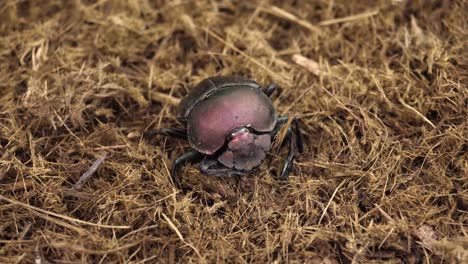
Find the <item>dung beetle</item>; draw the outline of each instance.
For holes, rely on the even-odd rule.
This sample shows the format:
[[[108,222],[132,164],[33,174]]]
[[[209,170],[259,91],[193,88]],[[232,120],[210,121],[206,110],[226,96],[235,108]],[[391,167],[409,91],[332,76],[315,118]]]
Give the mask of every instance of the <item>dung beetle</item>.
[[[153,133],[188,140],[192,150],[178,157],[173,164],[171,171],[171,176],[175,184],[180,187],[176,174],[179,168],[187,163],[201,162],[200,170],[208,175],[217,176],[225,176],[242,175],[259,166],[266,156],[271,147],[273,139],[288,121],[288,115],[279,116],[269,97],[279,86],[273,83],[264,88],[257,83],[240,77],[228,76],[217,76],[205,79],[195,86],[179,104],[177,119],[184,126],[180,128],[161,128]],[[302,153],[303,149],[302,138],[297,119],[294,119],[291,124],[295,125],[288,128],[286,136],[289,140],[289,152],[280,175],[280,179],[287,179],[293,167],[293,161],[298,151]]]

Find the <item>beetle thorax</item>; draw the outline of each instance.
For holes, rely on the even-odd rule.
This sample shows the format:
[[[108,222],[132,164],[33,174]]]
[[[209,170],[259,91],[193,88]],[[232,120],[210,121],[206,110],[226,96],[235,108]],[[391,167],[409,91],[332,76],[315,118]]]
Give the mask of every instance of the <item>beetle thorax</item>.
[[[227,148],[223,151],[218,158],[219,162],[225,166],[239,170],[243,170],[248,171],[259,165],[266,156],[266,152],[269,151],[271,144],[271,137],[268,133],[258,134],[246,127],[240,127],[231,131],[228,139]]]

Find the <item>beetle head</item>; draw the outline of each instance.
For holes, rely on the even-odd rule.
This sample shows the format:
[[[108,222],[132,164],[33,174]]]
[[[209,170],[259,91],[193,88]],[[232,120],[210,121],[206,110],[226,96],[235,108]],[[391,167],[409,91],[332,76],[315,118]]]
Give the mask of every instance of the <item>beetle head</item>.
[[[257,134],[248,127],[240,127],[231,131],[230,133],[226,150],[218,157],[219,162],[228,167],[240,170],[248,171],[259,165],[266,156],[266,152],[271,148],[271,137],[268,133],[264,134]]]

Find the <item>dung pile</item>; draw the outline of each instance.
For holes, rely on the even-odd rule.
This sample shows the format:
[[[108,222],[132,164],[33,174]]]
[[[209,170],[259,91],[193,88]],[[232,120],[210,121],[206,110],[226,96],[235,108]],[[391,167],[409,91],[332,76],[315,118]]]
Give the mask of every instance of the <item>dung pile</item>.
[[[467,2],[462,0],[444,1],[251,1],[242,4],[229,1],[139,1],[43,0],[39,1],[1,1],[0,13],[0,263],[35,263],[189,262],[282,263],[286,262],[363,263],[466,263],[468,256],[467,221],[468,199],[467,146],[468,124]],[[257,172],[242,178],[215,178],[202,175],[194,164],[181,170],[184,192],[174,187],[169,176],[171,162],[187,148],[186,142],[158,137],[148,140],[140,136],[160,127],[177,126],[174,105],[199,81],[212,75],[242,75],[264,84],[275,81],[283,87],[283,92],[273,100],[278,111],[300,117],[307,150],[296,163],[297,170],[287,183],[274,179],[288,148],[275,148]],[[91,168],[97,170],[86,179],[81,178]]]

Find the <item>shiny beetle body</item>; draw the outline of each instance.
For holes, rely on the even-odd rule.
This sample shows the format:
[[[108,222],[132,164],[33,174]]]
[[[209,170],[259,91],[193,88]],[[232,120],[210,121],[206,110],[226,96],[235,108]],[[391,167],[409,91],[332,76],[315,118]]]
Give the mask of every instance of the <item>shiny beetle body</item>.
[[[238,77],[225,77],[219,76],[205,79],[192,89],[186,98],[182,100],[179,106],[177,118],[184,128],[163,128],[156,132],[160,134],[187,139],[191,146],[192,150],[177,158],[172,167],[171,174],[175,183],[179,184],[176,175],[178,169],[185,163],[201,161],[200,170],[208,175],[221,176],[242,175],[258,167],[265,158],[267,153],[270,149],[273,139],[288,120],[287,116],[278,116],[277,112],[271,102],[269,97],[277,87],[274,83],[264,89],[256,82]],[[293,120],[294,128],[289,127],[287,135],[290,142],[290,150],[280,177],[287,178],[293,167],[293,160],[297,151],[302,152],[302,139],[299,129],[297,120]]]

